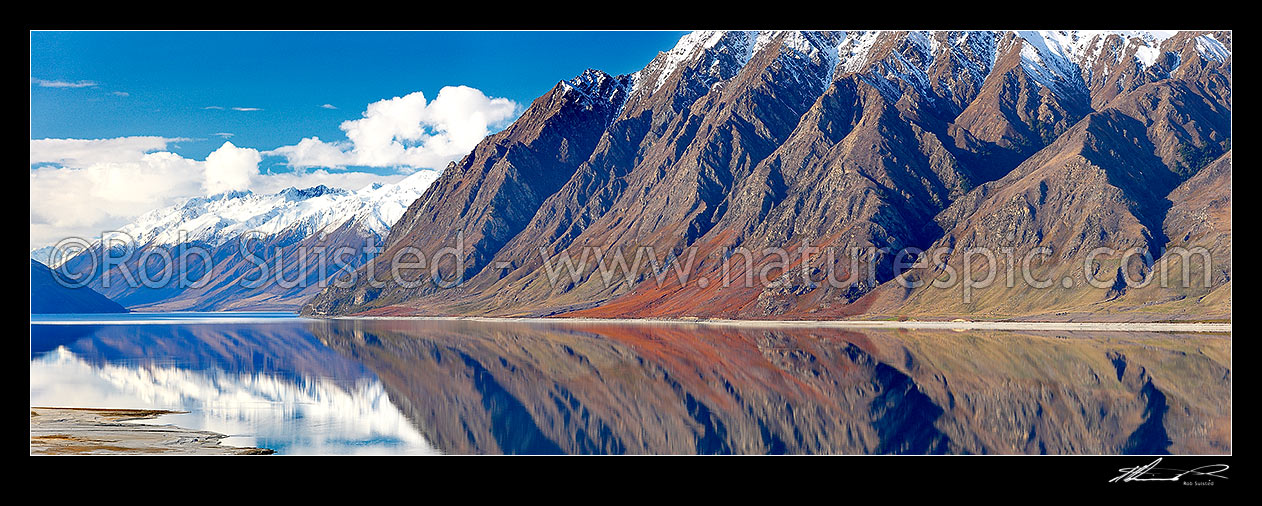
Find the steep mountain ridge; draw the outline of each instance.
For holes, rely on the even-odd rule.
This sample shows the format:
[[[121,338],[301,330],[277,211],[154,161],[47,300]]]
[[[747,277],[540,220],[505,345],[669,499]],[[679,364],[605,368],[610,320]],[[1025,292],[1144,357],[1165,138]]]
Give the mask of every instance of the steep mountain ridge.
[[[996,190],[1024,180],[1013,174],[1050,173],[1076,155],[1099,184],[1119,191],[1102,215],[1118,217],[1098,226],[1156,252],[1162,237],[1165,195],[1226,149],[1230,130],[1230,32],[693,32],[634,74],[615,77],[592,71],[559,85],[534,103],[512,127],[487,139],[444,174],[391,231],[390,247],[416,247],[430,255],[463,239],[464,263],[404,271],[408,286],[389,281],[378,288],[359,278],[354,286],[325,290],[303,310],[310,314],[433,314],[782,317],[837,316],[898,308],[866,295],[901,274],[894,266],[899,249],[959,241],[958,219],[1002,216]],[[879,249],[851,266],[844,257],[799,261],[761,258],[743,263],[732,276],[764,276],[762,286],[722,286],[719,281],[734,248],[780,247],[794,258],[816,246]],[[1076,180],[1089,172],[1068,179],[1039,177],[1064,198],[1095,188]],[[580,94],[590,107],[566,107],[557,99],[578,83],[611,91]],[[618,252],[632,268],[612,284],[599,262],[616,262]],[[847,274],[865,271],[874,275],[837,284],[820,282],[820,272]],[[710,281],[709,287],[662,274],[687,262],[692,279]],[[384,253],[373,262],[376,273],[398,266]],[[1043,226],[1028,230],[1028,248],[1041,243]],[[543,144],[524,132],[545,130],[556,135]],[[422,276],[464,282],[448,289]],[[656,262],[632,260],[650,247]],[[583,124],[584,128],[566,131],[563,124]]]
[[[724,185],[745,166],[752,166],[797,124],[796,111],[804,111],[814,97],[802,93],[822,92],[822,79],[809,78],[804,86],[799,85],[802,74],[819,77],[827,72],[825,60],[783,33],[773,40],[750,38],[750,34],[734,32],[684,38],[673,52],[663,53],[643,71],[627,79],[637,82],[619,116],[612,121],[587,161],[577,167],[570,180],[542,204],[515,244],[499,245],[465,242],[477,259],[493,256],[517,272],[484,271],[468,283],[482,287],[503,278],[512,281],[527,278],[509,291],[523,290],[523,285],[540,285],[539,249],[519,245],[541,238],[554,244],[570,245],[621,240],[629,235],[640,244],[651,243],[656,235],[660,248],[671,249],[676,235],[708,227],[705,217],[713,214]],[[443,225],[436,220],[423,222],[416,235],[443,238],[448,242],[416,244],[425,252],[455,244],[450,233],[443,234]],[[364,287],[352,299],[383,305],[399,298],[389,285],[384,290],[392,296],[377,302]],[[522,118],[556,117],[537,100]],[[707,157],[711,159],[733,157],[727,168],[695,161]],[[618,217],[630,213],[655,217],[650,224]],[[716,114],[709,116],[690,112],[699,104]],[[477,149],[461,163],[476,163],[482,156]],[[481,265],[465,265],[466,281]],[[696,101],[681,110],[681,103],[692,96]],[[668,192],[678,199],[664,208]],[[566,295],[574,286],[566,286],[556,295]],[[649,82],[661,82],[661,88],[647,88]],[[442,296],[445,302],[453,302],[448,290]],[[775,86],[781,97],[765,91]],[[773,102],[759,105],[757,96]],[[560,254],[565,248],[556,248],[547,254]],[[593,296],[582,291],[575,299]],[[745,91],[762,89],[755,96]],[[759,52],[745,57],[755,46]],[[681,61],[680,54],[693,58]]]
[[[917,313],[987,314],[1021,314],[1067,310],[1083,311],[1124,294],[1125,286],[1115,280],[1146,280],[1153,272],[1154,259],[1163,256],[1170,242],[1164,225],[1173,203],[1186,203],[1186,198],[1172,192],[1186,179],[1213,166],[1186,157],[1186,153],[1220,153],[1228,149],[1229,110],[1181,80],[1148,83],[1112,101],[1107,109],[1091,114],[1054,142],[1004,177],[958,200],[936,218],[946,233],[933,247],[961,251],[980,247],[997,252],[1009,247],[1023,255],[1042,247],[1049,248],[1052,261],[1033,269],[1034,280],[1068,284],[1052,290],[1033,290],[1025,283],[979,290],[971,297],[941,290],[927,283],[915,291],[903,293],[897,303],[886,302],[886,310]],[[936,280],[950,264],[963,272],[961,255],[952,254],[941,264],[905,274],[906,281]],[[1229,264],[1230,250],[1219,250],[1212,260]],[[883,286],[885,298],[904,289],[900,285]],[[1218,188],[1229,195],[1228,178],[1215,178]],[[1128,265],[1121,265],[1127,251],[1135,249]],[[1093,255],[1098,247],[1110,250]],[[1176,129],[1171,119],[1181,119]]]

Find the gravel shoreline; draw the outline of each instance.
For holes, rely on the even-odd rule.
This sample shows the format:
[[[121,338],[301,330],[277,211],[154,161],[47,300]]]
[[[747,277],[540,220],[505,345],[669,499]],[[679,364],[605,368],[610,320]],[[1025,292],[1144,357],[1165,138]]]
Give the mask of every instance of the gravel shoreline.
[[[508,317],[424,317],[402,316],[351,316],[328,318],[338,320],[392,320],[498,322],[563,324],[695,324],[759,328],[770,327],[855,328],[883,328],[957,330],[1037,330],[1135,332],[1186,332],[1231,333],[1232,323],[1178,322],[1047,322],[1025,321],[974,321],[964,320],[942,321],[828,320],[737,320],[697,318],[659,319],[573,318]]]
[[[131,420],[151,419],[166,414],[179,413],[175,411],[158,410],[71,408],[32,407],[30,423],[30,454],[36,455],[265,455],[274,453],[271,449],[226,446],[219,443],[226,435],[213,432],[187,429],[170,425],[122,423]]]

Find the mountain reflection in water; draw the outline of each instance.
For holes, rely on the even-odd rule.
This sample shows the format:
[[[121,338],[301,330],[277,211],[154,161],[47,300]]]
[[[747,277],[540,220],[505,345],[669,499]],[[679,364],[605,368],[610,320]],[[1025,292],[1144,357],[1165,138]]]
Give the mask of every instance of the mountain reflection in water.
[[[921,453],[1145,454],[1230,453],[1230,336],[1129,333],[903,331],[716,326],[693,324],[628,324],[370,320],[295,320],[283,325],[211,325],[177,330],[156,326],[75,328],[78,336],[57,335],[46,326],[32,326],[32,404],[37,398],[36,364],[68,352],[97,367],[212,369],[245,378],[264,374],[309,390],[315,378],[351,399],[379,392],[356,417],[396,413],[410,425],[351,436],[388,439],[399,452],[486,453],[846,454]],[[145,332],[183,336],[144,341]]]
[[[438,449],[461,453],[1091,453],[1230,453],[1230,337],[1139,333],[1106,335],[877,331],[658,324],[546,324],[462,322],[340,321],[319,323],[312,328],[324,344],[363,363],[381,379],[392,399]]]
[[[156,324],[150,315],[128,315],[122,320],[143,319],[144,324],[72,325],[32,325],[31,406],[163,409],[189,412],[163,416],[154,422],[228,434],[223,445],[268,447],[282,454],[325,454],[436,453],[410,421],[391,403],[382,383],[363,365],[339,355],[316,340],[305,322],[289,317],[267,324]]]

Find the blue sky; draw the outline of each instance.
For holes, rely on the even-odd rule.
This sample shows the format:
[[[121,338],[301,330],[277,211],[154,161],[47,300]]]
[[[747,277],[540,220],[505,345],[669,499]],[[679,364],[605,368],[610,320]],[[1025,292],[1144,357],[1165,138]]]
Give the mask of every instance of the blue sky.
[[[297,143],[303,138],[342,139],[341,121],[359,118],[368,103],[419,91],[432,98],[443,86],[466,85],[493,97],[504,97],[524,106],[562,79],[571,78],[590,66],[615,74],[638,71],[659,51],[669,50],[684,32],[627,31],[623,32],[32,32],[31,37],[31,78],[51,82],[96,84],[77,88],[31,85],[31,139],[68,138],[91,139],[146,135],[193,139],[170,146],[171,151],[200,160],[223,143],[218,133],[230,133],[234,145],[264,150]],[[235,111],[232,107],[261,109],[257,111]],[[268,157],[263,165],[276,163]],[[321,108],[326,103],[338,109]]]

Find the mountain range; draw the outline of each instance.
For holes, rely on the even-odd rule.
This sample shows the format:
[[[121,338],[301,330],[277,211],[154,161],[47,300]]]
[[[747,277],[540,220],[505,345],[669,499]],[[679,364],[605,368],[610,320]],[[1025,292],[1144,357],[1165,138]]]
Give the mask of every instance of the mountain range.
[[[295,310],[323,287],[322,283],[338,272],[339,264],[320,260],[319,251],[330,259],[342,247],[347,251],[339,257],[346,269],[356,268],[373,255],[371,248],[382,241],[390,226],[438,175],[433,171],[421,170],[393,184],[374,184],[355,191],[320,186],[304,189],[288,188],[271,195],[237,191],[187,199],[175,206],[154,210],[59,262],[54,259],[50,265],[71,279],[90,279],[86,286],[129,308],[148,311]],[[106,257],[113,259],[109,268],[104,267]],[[37,250],[31,254],[49,255],[46,251]]]
[[[937,316],[1138,319],[1230,317],[1231,32],[946,31],[904,32],[699,31],[689,34],[638,72],[617,76],[591,69],[539,96],[511,126],[482,140],[464,159],[451,163],[390,229],[383,251],[362,268],[351,284],[325,288],[302,309],[305,314],[771,318],[802,319],[866,316]],[[1020,275],[1052,286],[959,283],[940,289],[932,281],[976,267],[978,249],[1038,253]],[[428,254],[458,244],[460,256],[426,270],[398,262],[400,252],[414,247]],[[1120,280],[1152,281],[1161,264],[1167,277],[1207,278],[1211,282],[1176,288]],[[621,251],[632,269],[612,284],[599,264]],[[1208,249],[1207,261],[1166,254],[1174,246]],[[772,247],[786,254],[732,260],[734,251],[764,251]],[[394,268],[404,277],[376,283],[365,274]],[[865,253],[853,256],[803,255],[819,247]],[[650,248],[657,261],[634,263],[631,257]],[[762,283],[719,282],[756,274]]]
[[[298,310],[307,315],[463,315],[792,319],[937,317],[1142,320],[1231,318],[1231,31],[696,31],[634,73],[614,76],[594,68],[556,84],[509,125],[439,172],[422,170],[398,183],[348,191],[320,186],[263,195],[240,191],[195,198],[148,214],[64,262],[43,248],[31,256],[72,276],[90,276],[88,287],[133,310]],[[110,284],[125,271],[157,278],[171,271],[154,258],[176,257],[191,247],[208,251],[180,272],[205,286]],[[352,247],[345,271],[302,265],[306,251]],[[276,263],[284,267],[259,288],[242,286]],[[974,283],[988,261],[1000,268],[993,282]],[[100,268],[101,255],[128,258],[110,271]],[[433,261],[419,266],[409,252],[419,252]]]

